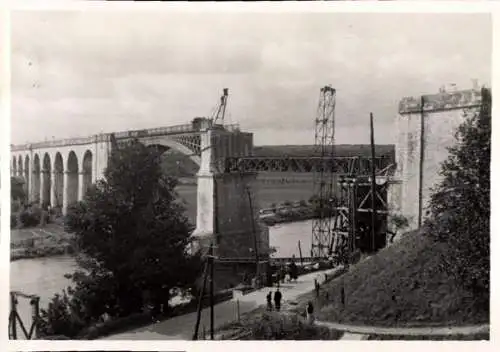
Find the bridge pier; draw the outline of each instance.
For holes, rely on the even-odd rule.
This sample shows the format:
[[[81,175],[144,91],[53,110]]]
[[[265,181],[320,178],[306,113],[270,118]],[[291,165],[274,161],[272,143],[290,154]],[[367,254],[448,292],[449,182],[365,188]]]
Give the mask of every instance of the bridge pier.
[[[228,288],[242,282],[244,277],[253,277],[257,272],[256,250],[261,260],[268,257],[269,247],[269,239],[267,228],[261,227],[258,223],[258,202],[255,192],[257,173],[227,173],[217,168],[218,161],[230,156],[242,156],[252,150],[253,146],[251,134],[237,133],[214,129],[209,126],[204,125],[205,130],[201,135],[201,160],[200,167],[197,177],[197,215],[196,228],[192,235],[193,239],[193,251],[208,252],[210,245],[214,245],[214,254],[219,260],[216,265],[215,284],[218,289]]]

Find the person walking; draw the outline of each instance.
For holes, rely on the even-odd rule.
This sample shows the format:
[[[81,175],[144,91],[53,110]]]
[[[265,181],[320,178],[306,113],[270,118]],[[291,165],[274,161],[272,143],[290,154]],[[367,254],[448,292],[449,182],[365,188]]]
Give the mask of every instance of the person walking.
[[[276,312],[277,311],[279,312],[281,307],[281,303],[282,295],[279,289],[278,288],[274,295],[274,300]]]
[[[292,261],[291,270],[291,278],[296,282],[297,282],[298,276],[298,268],[294,261],[293,263]]]
[[[313,305],[311,301],[309,301],[307,305],[306,311],[307,321],[310,325],[311,324],[314,322],[314,310]]]
[[[316,297],[319,297],[320,289],[320,284],[317,277],[316,279],[315,277],[314,284],[314,288],[316,293]]]
[[[268,311],[272,311],[273,310],[272,297],[272,291],[269,291],[269,292],[266,297],[267,303],[267,309]]]

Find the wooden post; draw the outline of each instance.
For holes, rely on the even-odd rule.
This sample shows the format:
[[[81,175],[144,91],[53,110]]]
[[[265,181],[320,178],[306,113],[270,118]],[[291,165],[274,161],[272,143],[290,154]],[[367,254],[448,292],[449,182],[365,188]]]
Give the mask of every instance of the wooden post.
[[[301,244],[300,240],[298,240],[298,244],[299,254],[300,258],[301,266],[303,266],[303,258],[301,248]]]
[[[342,282],[341,291],[341,303],[342,307],[345,307],[345,291],[344,282]]]
[[[17,340],[17,328],[16,324],[17,314],[17,300],[16,296],[14,292],[10,292],[11,300],[11,315],[10,313],[11,319],[12,339]]]
[[[237,320],[239,324],[240,321],[240,303],[238,298],[236,302],[237,304]]]
[[[375,204],[376,196],[376,178],[375,155],[375,149],[374,134],[373,115],[374,114],[370,113],[370,131],[371,153],[371,173],[372,177],[371,184],[371,242],[372,251],[375,252],[376,248],[375,247],[375,237],[376,215],[376,208]]]
[[[34,336],[31,338],[36,340],[39,336],[39,325],[40,321],[39,312],[39,305],[40,297],[35,297],[31,302],[33,311],[32,312],[32,316],[34,327],[34,331],[33,329]]]

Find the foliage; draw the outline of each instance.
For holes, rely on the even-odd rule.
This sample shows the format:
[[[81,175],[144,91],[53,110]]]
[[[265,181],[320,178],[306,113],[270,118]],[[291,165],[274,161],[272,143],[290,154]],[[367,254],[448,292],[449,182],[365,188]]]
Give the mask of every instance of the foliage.
[[[73,300],[69,296],[66,291],[63,291],[62,295],[56,294],[51,300],[47,309],[41,309],[40,322],[39,329],[41,336],[51,336],[55,335],[74,336],[84,327],[84,322],[78,319],[79,315],[74,313],[78,308]]]
[[[23,187],[24,185],[24,181],[22,178],[13,176],[12,178],[11,176],[11,200],[23,202],[25,201],[26,195]]]
[[[198,255],[191,256],[187,255],[191,227],[183,213],[183,209],[175,198],[176,181],[172,178],[162,174],[158,152],[135,141],[129,145],[112,152],[105,174],[105,180],[98,182],[87,194],[83,201],[69,209],[65,225],[75,236],[80,253],[78,260],[81,269],[72,274],[71,278],[75,286],[70,295],[68,304],[79,309],[72,310],[85,325],[95,323],[105,313],[113,317],[122,317],[141,312],[146,305],[151,305],[156,313],[161,313],[162,306],[167,308],[172,287],[192,288],[201,267]],[[68,318],[60,315],[61,319]]]
[[[10,219],[10,227],[12,228],[16,228],[18,224],[18,222],[17,215],[12,213],[11,212]]]
[[[24,228],[25,227],[34,227],[39,225],[41,221],[41,218],[43,213],[41,208],[37,206],[31,206],[21,212],[20,216],[20,220]]]
[[[409,227],[409,219],[403,215],[399,214],[396,214],[390,217],[390,222],[396,231],[404,230],[405,229]]]
[[[449,150],[449,158],[442,164],[441,175],[444,179],[436,188],[431,198],[429,210],[429,217],[425,223],[426,232],[433,236],[438,241],[446,242],[450,249],[450,255],[444,265],[466,289],[470,290],[476,298],[476,303],[485,309],[489,309],[490,243],[490,164],[491,142],[491,94],[489,90],[483,89],[481,94],[483,103],[479,112],[466,118],[465,122],[459,126],[456,136],[457,144]]]

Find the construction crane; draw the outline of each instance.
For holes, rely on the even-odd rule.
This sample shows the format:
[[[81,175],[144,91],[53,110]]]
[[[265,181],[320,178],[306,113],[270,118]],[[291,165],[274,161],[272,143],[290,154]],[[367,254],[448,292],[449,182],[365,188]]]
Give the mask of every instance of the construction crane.
[[[325,258],[329,255],[332,236],[332,215],[331,211],[332,207],[331,203],[334,198],[334,191],[333,187],[334,179],[334,170],[322,168],[318,168],[314,173],[313,177],[315,206],[319,214],[313,219],[312,232],[311,257],[316,258]],[[320,95],[315,122],[315,143],[314,154],[323,158],[333,158],[335,155],[335,118],[336,90],[330,86],[326,86],[320,89]]]
[[[213,122],[212,122],[214,126],[217,125],[223,126],[224,125],[224,121],[227,104],[228,98],[228,88],[224,88],[223,90],[223,94],[220,99],[220,103],[212,119]]]

